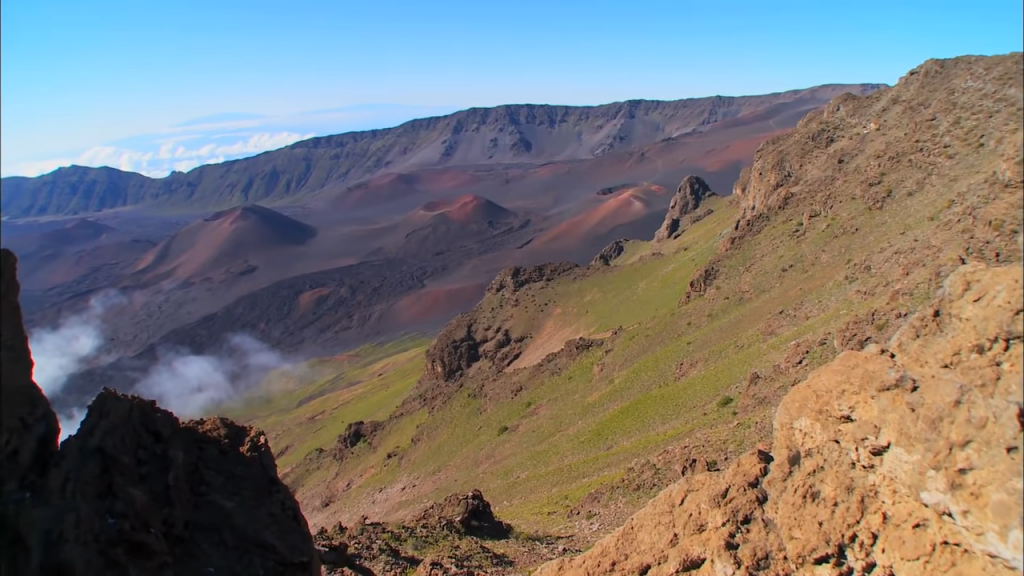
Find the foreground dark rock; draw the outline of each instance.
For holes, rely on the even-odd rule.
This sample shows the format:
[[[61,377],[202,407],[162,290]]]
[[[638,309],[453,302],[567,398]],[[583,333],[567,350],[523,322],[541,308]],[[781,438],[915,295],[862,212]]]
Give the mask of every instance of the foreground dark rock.
[[[2,372],[1,403],[2,415],[2,437],[3,501],[7,502],[32,489],[44,475],[57,451],[58,427],[57,419],[44,395],[32,380],[33,363],[29,352],[27,336],[23,326],[19,301],[20,287],[16,277],[17,259],[11,251],[4,249],[0,252],[0,319],[2,323],[2,344],[0,348],[0,368]]]
[[[14,255],[3,251],[3,377],[4,413],[3,574],[110,574],[257,574],[318,575],[319,561],[307,525],[293,496],[278,478],[275,461],[264,433],[217,417],[183,423],[151,401],[106,390],[96,396],[78,432],[57,448],[56,418],[43,395],[30,378],[31,362],[19,311]]]
[[[671,201],[663,223],[654,236],[654,241],[658,242],[679,237],[688,225],[703,218],[706,214],[697,214],[688,219],[687,217],[695,213],[707,197],[716,195],[702,178],[690,175],[683,179]]]

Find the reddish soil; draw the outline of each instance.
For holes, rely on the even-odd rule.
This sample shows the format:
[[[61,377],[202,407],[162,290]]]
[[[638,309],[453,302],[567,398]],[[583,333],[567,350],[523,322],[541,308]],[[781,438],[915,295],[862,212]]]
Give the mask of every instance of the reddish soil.
[[[310,226],[269,209],[257,206],[245,206],[217,213],[187,226],[160,244],[140,259],[133,270],[142,282],[172,278],[179,281],[217,273],[233,266],[244,274],[244,264],[251,258],[270,250],[303,245],[316,235],[316,230]]]
[[[401,326],[416,325],[449,318],[460,311],[470,308],[481,299],[488,283],[473,283],[469,284],[427,287],[403,298],[394,304],[386,315],[386,322]]]

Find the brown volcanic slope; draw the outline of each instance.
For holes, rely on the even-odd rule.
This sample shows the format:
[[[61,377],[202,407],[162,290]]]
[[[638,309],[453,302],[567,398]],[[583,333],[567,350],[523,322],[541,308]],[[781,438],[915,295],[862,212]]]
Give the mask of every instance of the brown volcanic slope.
[[[491,238],[510,235],[525,229],[531,221],[483,197],[472,195],[467,195],[448,200],[435,200],[427,203],[395,224],[390,224],[385,227],[402,234],[402,238],[374,255],[389,255],[406,258],[414,258],[436,256],[457,248],[470,246]]]
[[[430,168],[381,176],[353,185],[328,186],[311,202],[318,207],[317,214],[345,213],[379,217],[412,211],[427,201],[454,198],[461,195],[479,195],[493,200],[510,209],[536,215],[535,224],[555,224],[595,207],[594,194],[600,190],[621,188],[630,183],[644,182],[665,187],[675,187],[683,176],[692,173],[703,173],[714,189],[729,190],[742,166],[749,163],[755,149],[761,142],[794,126],[800,115],[813,108],[807,101],[755,110],[695,131],[637,147],[617,149],[593,158],[550,161],[542,163],[484,164]]]
[[[409,196],[387,207],[392,214],[401,207],[410,215],[379,226],[361,227],[337,201],[339,197],[326,197],[326,202],[296,208],[301,217],[321,231],[318,237],[286,259],[266,259],[254,273],[237,275],[250,269],[241,261],[234,266],[230,289],[216,282],[169,293],[149,294],[137,298],[139,309],[124,316],[129,325],[113,327],[120,351],[135,354],[170,331],[214,312],[254,290],[277,291],[286,277],[325,270],[367,258],[420,259],[426,271],[417,277],[437,291],[418,299],[405,294],[400,308],[349,326],[356,332],[330,341],[358,344],[366,339],[378,323],[395,328],[402,319],[429,320],[433,327],[446,318],[417,307],[443,301],[446,315],[469,308],[474,294],[501,269],[511,264],[530,265],[564,257],[585,264],[608,242],[619,237],[651,238],[671,195],[657,193],[658,186],[675,188],[684,173],[695,171],[691,166],[712,157],[727,168],[705,174],[714,189],[729,189],[743,161],[727,147],[737,139],[766,137],[776,127],[775,116],[761,114],[761,120],[750,123],[741,121],[637,149],[608,154],[589,160],[530,165],[432,169],[401,177],[377,179],[384,188],[366,189],[367,196],[387,195],[388,186],[404,186],[400,192]],[[613,195],[597,196],[596,191],[625,182],[649,182],[641,191],[621,190]],[[464,217],[464,213],[478,215],[477,229],[456,223],[450,216]],[[495,231],[486,225],[488,213],[501,223]],[[338,250],[347,250],[348,262],[338,262]],[[572,218],[579,228],[558,225]],[[501,204],[485,202],[483,196],[500,200]],[[615,211],[616,203],[632,210]],[[360,247],[367,249],[360,256],[352,251]],[[528,213],[531,224],[523,227]],[[448,211],[437,209],[452,203]],[[404,239],[410,232],[415,241]]]
[[[664,102],[637,100],[592,107],[517,105],[465,110],[447,116],[415,120],[390,129],[357,132],[311,139],[250,158],[202,167],[157,180],[108,168],[67,167],[36,178],[11,177],[3,179],[0,207],[5,216],[17,218],[34,216],[85,213],[120,207],[156,204],[213,208],[284,198],[329,189],[338,190],[389,172],[408,172],[427,167],[576,160],[601,156],[608,153],[700,131],[742,115],[781,106],[795,113],[820,106],[836,95],[849,91],[860,94],[876,90],[880,85],[831,85],[762,96],[704,98]]]
[[[20,278],[23,289],[22,304],[29,316],[41,309],[79,294],[87,293],[110,286],[129,271],[136,260],[156,244],[129,231],[121,230],[103,223],[84,219],[76,219],[59,227],[19,234],[4,239],[4,246],[20,253]]]
[[[181,281],[219,273],[226,268],[243,266],[236,272],[243,272],[250,258],[280,249],[301,246],[317,235],[315,228],[266,208],[254,204],[219,212],[207,218],[189,225],[162,242],[139,260],[133,270],[135,279],[146,284],[170,279]]]
[[[110,246],[126,239],[113,227],[88,219],[74,219],[57,228],[52,228],[4,239],[4,246],[16,251],[22,255],[21,283],[30,289],[45,289],[70,281],[84,273],[82,264],[91,262],[102,263],[116,250]],[[90,255],[97,247],[105,244],[106,248],[103,253]]]
[[[582,556],[545,566],[538,574],[585,576],[642,574],[902,574],[1019,574],[1022,567],[1021,395],[1024,325],[1021,279],[1024,149],[1022,127],[1024,54],[932,60],[909,72],[894,88],[863,98],[838,97],[821,112],[808,115],[792,133],[765,143],[735,186],[742,214],[718,255],[694,279],[689,288],[702,302],[721,297],[732,282],[778,277],[770,252],[790,247],[766,242],[773,232],[793,226],[788,243],[796,247],[817,231],[839,228],[814,255],[823,280],[830,263],[846,262],[841,281],[857,299],[881,298],[883,308],[916,305],[912,292],[926,286],[936,294],[888,338],[872,337],[864,325],[879,329],[877,310],[831,342],[843,353],[787,393],[774,415],[773,434],[723,472],[690,476],[671,486],[619,529]],[[762,251],[740,270],[729,270],[729,254],[752,247]],[[881,228],[867,226],[870,217],[887,213]],[[854,286],[862,279],[880,283],[874,290]],[[745,394],[765,385],[758,374]],[[853,207],[861,218],[848,218]]]
[[[159,349],[187,350],[197,353],[216,353],[229,335],[239,333],[250,335],[285,353],[324,355],[357,345],[367,340],[387,335],[378,323],[386,311],[396,300],[423,288],[425,279],[444,270],[424,263],[391,259],[372,261],[293,277],[278,281],[240,297],[219,309],[149,340],[137,354],[121,358],[108,365],[84,371],[71,377],[60,396],[52,400],[59,410],[82,405],[106,385],[122,391],[131,390],[157,360]]]
[[[451,321],[427,352],[425,373],[402,408],[393,413],[364,451],[339,461],[312,458],[293,469],[293,487],[313,523],[374,511],[378,517],[400,516],[409,503],[457,484],[480,486],[518,520],[583,527],[585,503],[626,498],[664,481],[626,468],[665,449],[723,464],[771,436],[771,413],[794,384],[844,350],[859,350],[874,342],[878,363],[861,380],[845,362],[789,407],[808,407],[806,427],[797,413],[790,413],[769,473],[756,453],[726,478],[696,481],[659,500],[668,514],[638,521],[599,555],[549,572],[583,574],[773,573],[903,574],[892,561],[896,549],[932,569],[978,545],[972,519],[1001,509],[979,500],[977,507],[943,506],[947,494],[991,493],[991,469],[1020,471],[1020,301],[1019,266],[994,284],[983,277],[948,280],[950,299],[927,305],[936,288],[966,261],[1000,267],[1021,261],[1024,166],[1022,56],[929,61],[906,75],[897,86],[865,97],[841,97],[805,117],[795,130],[762,145],[731,198],[711,198],[716,213],[659,246],[638,246],[620,263],[583,270],[561,267],[508,271],[474,310]],[[993,321],[952,346],[942,346],[968,309],[1016,296]],[[512,365],[554,332],[565,346],[553,367]],[[767,566],[778,543],[750,538],[747,529],[773,531],[771,520],[792,537],[783,551],[792,563]],[[787,517],[761,513],[766,491],[790,499]],[[666,484],[692,471],[684,460],[671,459],[661,465]],[[899,482],[901,473],[927,478],[929,461],[941,465],[934,486]],[[893,358],[878,353],[900,327],[907,336]],[[889,496],[900,497],[899,518],[883,505]],[[325,508],[322,499],[343,487],[345,495]],[[921,435],[933,422],[952,434]],[[766,472],[780,481],[773,488],[760,484]],[[850,499],[849,484],[864,490]],[[1019,494],[1018,483],[1001,494]]]
[[[597,197],[600,203],[586,211],[562,222],[534,239],[524,250],[538,256],[543,254],[556,261],[563,259],[587,261],[612,240],[623,237],[648,240],[664,215],[664,204],[668,196],[664,187],[650,184],[642,184],[621,190],[613,194]]]
[[[60,228],[45,231],[40,234],[39,240],[41,244],[60,245],[82,243],[97,240],[116,229],[112,227],[93,220],[83,218],[75,220]]]

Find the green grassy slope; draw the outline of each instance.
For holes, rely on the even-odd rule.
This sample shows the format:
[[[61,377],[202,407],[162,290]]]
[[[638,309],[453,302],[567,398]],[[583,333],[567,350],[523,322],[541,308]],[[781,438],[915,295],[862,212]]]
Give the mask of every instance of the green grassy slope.
[[[280,369],[271,374],[256,393],[250,395],[240,404],[225,407],[221,412],[226,416],[241,422],[256,424],[267,432],[272,443],[280,470],[285,472],[316,448],[330,447],[350,422],[386,418],[411,390],[422,370],[422,354],[427,342],[424,338],[408,337],[382,345],[365,346],[345,356],[316,359],[301,366]]]
[[[792,223],[782,222],[763,233],[783,250],[763,250],[751,245],[734,252],[726,262],[716,295],[681,306],[677,305],[695,271],[709,261],[737,214],[735,202],[719,198],[710,204],[716,212],[673,241],[658,245],[638,244],[616,265],[575,280],[567,279],[530,287],[530,304],[516,308],[514,318],[522,332],[542,333],[547,322],[569,327],[555,349],[570,337],[604,335],[618,327],[624,328],[603,346],[557,366],[529,367],[502,376],[505,384],[529,382],[517,396],[494,399],[467,386],[445,408],[429,417],[424,408],[397,421],[369,446],[361,446],[341,465],[327,458],[300,460],[315,447],[330,447],[349,421],[383,419],[412,387],[422,365],[422,348],[403,349],[391,357],[362,362],[340,374],[235,411],[234,415],[270,430],[285,478],[303,500],[331,501],[328,487],[354,480],[354,485],[323,511],[306,512],[312,524],[347,515],[368,506],[386,516],[403,514],[424,501],[472,487],[481,488],[509,520],[534,530],[567,529],[565,512],[596,488],[619,480],[633,461],[651,456],[699,431],[707,437],[702,455],[721,462],[765,436],[771,403],[744,398],[744,384],[751,371],[770,373],[792,340],[823,332],[856,309],[868,309],[873,302],[851,302],[848,284],[830,281],[840,270],[822,276],[820,253],[831,231],[819,230],[798,243],[789,242]],[[815,309],[814,319],[791,318],[766,336],[764,325],[788,309]],[[751,281],[743,271],[754,263],[761,269],[794,268]],[[395,485],[410,488],[380,504],[374,495]],[[832,347],[821,347],[808,362],[819,365],[834,354]],[[676,367],[686,359],[695,363],[691,374],[677,379]],[[325,389],[332,392],[296,409],[297,401]],[[484,302],[480,308],[500,307],[500,302]],[[765,387],[783,386],[766,378]]]
[[[482,360],[450,385],[455,394],[444,404],[407,411],[339,462],[326,454],[301,455],[318,444],[326,448],[351,419],[378,419],[413,389],[421,354],[412,346],[356,375],[347,375],[322,405],[321,424],[305,421],[283,403],[260,414],[250,407],[237,414],[281,436],[273,443],[311,526],[327,525],[364,514],[383,519],[399,517],[449,493],[479,487],[503,517],[526,530],[578,532],[580,518],[566,513],[581,506],[594,513],[631,511],[661,486],[678,477],[680,465],[692,456],[720,465],[769,437],[774,406],[791,386],[842,350],[885,341],[964,258],[991,261],[1019,258],[1022,215],[1020,127],[1006,119],[1021,108],[1006,105],[964,129],[956,113],[977,108],[965,97],[948,95],[950,127],[931,123],[932,112],[900,103],[897,88],[860,100],[844,99],[844,117],[830,109],[801,124],[793,134],[768,143],[754,160],[758,176],[750,195],[772,178],[787,178],[788,199],[753,217],[736,197],[712,199],[713,213],[674,240],[658,244],[632,243],[612,267],[597,267],[523,288],[518,294],[489,293],[471,314],[482,327],[500,325],[526,338],[521,358],[506,371],[495,371]],[[604,339],[602,345],[579,353],[543,357],[580,335]],[[707,292],[685,301],[690,278],[708,266],[718,271]],[[1002,143],[978,145],[971,133],[998,133],[1014,125]],[[652,481],[644,479],[645,461],[661,471]],[[610,513],[596,531],[612,528],[620,517]],[[441,384],[424,377],[415,390]],[[755,224],[733,229],[738,217]],[[865,130],[867,119],[885,128]],[[290,391],[292,400],[310,391]]]

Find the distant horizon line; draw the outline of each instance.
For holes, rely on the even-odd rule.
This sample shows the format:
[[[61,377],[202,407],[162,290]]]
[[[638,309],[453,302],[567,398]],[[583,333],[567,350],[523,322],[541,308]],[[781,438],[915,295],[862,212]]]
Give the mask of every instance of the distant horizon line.
[[[831,82],[811,86],[758,94],[729,95],[719,94],[671,99],[632,98],[596,104],[552,104],[524,102],[520,103],[507,103],[490,106],[468,106],[443,114],[413,118],[395,124],[374,128],[359,129],[313,136],[276,148],[247,155],[199,165],[185,171],[173,170],[164,176],[150,176],[137,171],[125,170],[109,165],[92,166],[72,163],[65,166],[60,166],[48,172],[32,176],[13,174],[0,177],[0,180],[41,178],[67,169],[89,169],[93,170],[108,169],[127,174],[132,174],[152,180],[160,180],[169,178],[176,174],[186,174],[206,166],[212,166],[251,158],[314,140],[356,134],[361,134],[391,130],[412,123],[448,117],[475,110],[491,110],[512,107],[563,108],[598,108],[636,102],[667,103],[713,99],[717,98],[732,99],[764,97],[804,92],[817,89],[839,87],[871,87],[876,89],[889,88],[893,85],[881,82],[861,82],[857,83]],[[274,118],[270,116],[253,113],[225,112],[191,119],[174,125],[175,128],[181,127],[198,126],[204,123],[216,123],[217,119],[229,118],[236,120],[243,117],[249,119]],[[410,104],[378,103],[363,103],[307,113],[312,115],[319,112],[365,108],[369,106],[383,106],[421,108],[450,108],[454,106],[434,106]]]

